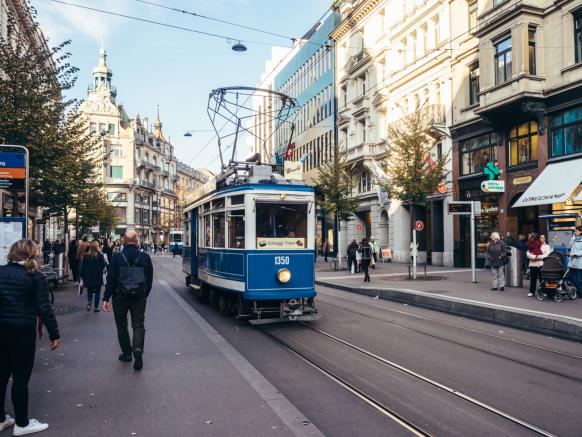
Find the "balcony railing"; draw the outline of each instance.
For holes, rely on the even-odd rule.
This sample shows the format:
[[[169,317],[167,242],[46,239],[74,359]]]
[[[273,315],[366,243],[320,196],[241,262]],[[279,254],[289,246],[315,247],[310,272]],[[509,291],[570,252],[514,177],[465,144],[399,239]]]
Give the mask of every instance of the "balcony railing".
[[[113,86],[109,85],[108,87],[110,90],[112,95],[115,96],[117,95],[117,91],[115,86]],[[96,91],[97,87],[93,84],[90,84],[88,87],[88,92],[91,92]]]
[[[438,104],[432,104],[421,107],[420,109],[422,113],[427,119],[430,125],[439,125],[446,126],[446,109],[444,105]],[[402,117],[394,122],[390,123],[390,127],[397,128],[402,125],[407,118],[412,116],[408,114]]]
[[[147,181],[140,181],[139,184],[140,185],[147,188],[155,189],[155,184]]]
[[[174,190],[172,189],[165,188],[164,187],[163,192],[169,194],[174,194]]]
[[[360,158],[376,156],[386,152],[386,147],[375,143],[361,143],[353,147],[347,148],[347,157],[348,161],[354,161],[360,159]]]

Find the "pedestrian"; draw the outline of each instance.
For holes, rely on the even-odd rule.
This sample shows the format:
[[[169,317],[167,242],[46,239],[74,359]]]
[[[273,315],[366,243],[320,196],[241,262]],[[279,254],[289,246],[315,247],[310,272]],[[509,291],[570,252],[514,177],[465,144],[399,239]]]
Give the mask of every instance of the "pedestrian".
[[[132,362],[132,352],[135,360],[133,366],[136,371],[142,370],[145,335],[144,321],[147,298],[150,294],[153,282],[153,266],[149,255],[139,250],[139,238],[135,231],[130,230],[125,233],[125,246],[123,251],[113,256],[108,269],[106,288],[103,299],[103,309],[107,312],[111,311],[110,299],[112,299],[114,315],[118,336],[119,344],[122,352],[119,356],[119,360],[126,362]],[[129,311],[131,315],[131,323],[133,331],[133,341],[130,340],[127,317]]]
[[[79,267],[79,262],[77,259],[77,251],[78,247],[77,240],[76,238],[71,240],[69,246],[69,251],[67,256],[73,277],[74,284],[76,285],[80,282]]]
[[[576,226],[574,234],[569,244],[570,252],[569,266],[570,268],[569,278],[576,286],[578,297],[582,297],[582,226]]]
[[[50,260],[51,246],[51,244],[49,240],[45,240],[43,244],[42,250],[43,254],[43,264],[48,264]]]
[[[50,340],[50,349],[54,350],[59,347],[60,337],[56,319],[49,301],[48,282],[44,275],[38,271],[35,259],[38,250],[32,240],[19,240],[12,245],[7,256],[8,264],[0,268],[0,431],[7,429],[14,424],[13,435],[17,436],[39,432],[47,429],[49,425],[28,417],[28,387],[34,364],[36,346],[37,316],[47,328]],[[12,377],[11,397],[15,415],[15,420],[5,413],[5,400],[8,383]]]
[[[506,235],[506,241],[505,239],[506,246],[510,247],[511,246],[515,246],[516,241],[514,239],[511,232],[507,232]]]
[[[108,262],[112,259],[113,253],[113,249],[108,239],[105,239],[104,242],[102,251],[103,253],[106,257],[106,262]]]
[[[543,260],[550,254],[551,250],[550,246],[546,243],[545,236],[533,233],[528,244],[528,249],[526,253],[527,259],[529,260],[530,282],[528,297],[534,296],[539,281],[541,281],[541,268],[543,265]]]
[[[361,263],[362,269],[364,273],[364,282],[370,282],[369,269],[370,264],[372,257],[371,247],[365,237],[361,243],[359,248],[359,252],[361,255]]]
[[[377,256],[379,252],[379,249],[378,244],[375,240],[374,237],[370,237],[369,246],[370,244],[371,253],[373,261],[372,263],[372,260],[370,266],[374,269],[377,262]]]
[[[80,268],[80,275],[84,286],[88,290],[87,295],[88,301],[86,310],[90,312],[92,305],[92,301],[94,301],[94,312],[100,312],[99,306],[101,294],[101,288],[103,284],[103,276],[106,265],[105,259],[103,255],[100,251],[99,243],[96,241],[92,241],[89,246],[88,251],[83,258]]]
[[[175,242],[174,245],[173,252],[172,250],[173,254],[173,258],[177,257],[176,256],[179,252],[179,246],[177,242]]]
[[[358,248],[357,239],[353,238],[351,243],[348,245],[347,250],[347,259],[348,269],[350,273],[355,273],[357,269],[356,266],[356,255]]]
[[[515,242],[515,247],[517,248],[518,252],[520,255],[520,267],[522,272],[526,272],[527,260],[527,240],[525,235],[524,234],[520,234],[519,233],[517,242]]]
[[[324,241],[322,244],[322,252],[324,256],[324,261],[327,262],[328,262],[328,258],[330,251],[330,246],[328,241]]]
[[[487,252],[492,272],[492,286],[491,290],[497,290],[504,291],[505,281],[505,277],[504,266],[508,263],[508,258],[505,243],[501,240],[498,232],[493,232],[491,235],[491,241],[487,248]]]

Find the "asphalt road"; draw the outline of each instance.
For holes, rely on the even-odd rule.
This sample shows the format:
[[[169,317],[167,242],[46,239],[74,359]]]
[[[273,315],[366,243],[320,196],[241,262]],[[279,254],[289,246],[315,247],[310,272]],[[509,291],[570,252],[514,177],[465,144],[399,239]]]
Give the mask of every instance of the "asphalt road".
[[[165,280],[280,391],[325,434],[330,436],[377,435],[411,435],[411,431],[369,403],[370,399],[425,433],[433,435],[541,435],[579,436],[582,429],[582,416],[576,411],[582,402],[582,344],[548,337],[339,291],[319,288],[318,302],[322,320],[307,325],[289,324],[257,328],[225,316],[209,306],[196,300],[185,286],[178,258],[156,257],[156,278]],[[346,385],[364,395],[358,397]],[[463,393],[463,398],[449,391]]]

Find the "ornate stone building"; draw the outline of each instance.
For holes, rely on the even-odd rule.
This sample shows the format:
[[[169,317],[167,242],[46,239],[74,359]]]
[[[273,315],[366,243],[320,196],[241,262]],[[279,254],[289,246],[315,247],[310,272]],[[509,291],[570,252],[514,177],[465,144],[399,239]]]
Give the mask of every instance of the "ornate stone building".
[[[170,229],[174,228],[176,222],[177,206],[176,184],[178,180],[177,165],[173,146],[164,136],[158,110],[156,120],[151,126],[147,117],[142,118],[138,115],[134,118],[130,118],[124,108],[116,102],[117,90],[112,84],[112,72],[106,63],[107,54],[102,46],[99,55],[99,64],[93,70],[93,81],[88,88],[87,98],[81,106],[81,111],[87,116],[91,132],[100,138],[103,151],[107,158],[104,163],[101,176],[106,188],[109,198],[115,207],[119,218],[119,223],[112,236],[117,239],[128,229],[136,230],[144,242],[167,242]]]

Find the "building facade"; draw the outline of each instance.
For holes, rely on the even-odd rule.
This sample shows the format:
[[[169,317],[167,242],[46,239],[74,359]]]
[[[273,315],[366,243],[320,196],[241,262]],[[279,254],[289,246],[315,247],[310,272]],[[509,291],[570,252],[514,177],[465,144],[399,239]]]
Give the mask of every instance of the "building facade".
[[[193,168],[184,163],[177,161],[177,172],[178,180],[176,185],[177,205],[178,211],[182,211],[185,206],[191,201],[194,191],[201,187],[215,177],[213,173],[206,169],[197,168]],[[182,229],[181,214],[177,213],[175,219],[174,229]]]
[[[329,34],[339,22],[340,18],[338,12],[332,12],[322,22],[317,24],[297,42],[294,51],[275,78],[275,89],[296,99],[298,106],[295,116],[295,124],[293,132],[289,125],[282,125],[274,134],[275,152],[280,160],[303,161],[303,179],[307,184],[314,185],[314,181],[322,164],[330,159],[334,150],[335,132],[334,51],[329,39]],[[328,241],[331,253],[335,251],[336,236],[333,217],[328,217],[322,209],[317,211],[318,220],[316,227],[316,247],[321,247],[323,241]]]
[[[255,94],[252,101],[254,116],[250,122],[249,131],[253,133],[249,141],[252,141],[251,150],[252,154],[259,154],[261,162],[271,162],[274,158],[276,148],[274,144],[274,135],[273,110],[275,103],[274,98],[264,94]],[[271,91],[275,90],[275,79],[277,75],[286,64],[294,48],[272,47],[271,59],[265,61],[265,69],[261,76],[260,82],[258,88]]]
[[[551,245],[563,243],[570,233],[573,225],[582,223],[582,95],[582,1],[578,0],[484,0],[474,1],[456,0],[451,7],[460,15],[452,23],[455,34],[464,35],[456,40],[453,51],[454,121],[451,131],[455,154],[453,163],[455,199],[481,201],[482,213],[477,222],[477,260],[482,262],[490,232],[510,233],[516,238],[534,231],[548,233]],[[469,222],[456,218],[455,223],[455,261],[457,265],[468,265],[470,258]],[[483,182],[492,177],[499,179],[504,185],[492,193]],[[496,175],[490,176],[492,168],[497,168]]]
[[[117,211],[119,223],[114,232],[113,239],[123,235],[127,229],[136,230],[143,242],[168,242],[169,233],[176,223],[177,205],[176,184],[178,180],[177,165],[173,146],[164,136],[158,110],[157,118],[151,126],[147,117],[142,118],[138,115],[131,120],[122,105],[116,103],[117,91],[112,84],[112,70],[107,66],[105,50],[102,46],[99,56],[99,65],[93,69],[93,81],[88,88],[87,99],[82,103],[80,111],[87,116],[88,125],[92,133],[100,138],[101,146],[106,157],[101,174],[108,196]]]
[[[336,46],[336,71],[338,144],[346,150],[356,178],[353,193],[361,201],[352,221],[341,226],[348,231],[343,235],[342,248],[349,240],[374,237],[380,246],[390,247],[394,261],[405,262],[410,261],[411,220],[423,222],[423,229],[417,233],[420,262],[449,266],[453,264],[453,222],[446,212],[446,202],[452,195],[452,175],[442,182],[439,192],[432,193],[427,199],[427,206],[417,207],[412,211],[410,206],[384,196],[377,186],[378,172],[373,170],[386,158],[389,146],[388,128],[420,107],[431,121],[432,153],[435,157],[450,152],[452,146],[449,129],[452,119],[452,94],[450,52],[445,49],[450,40],[449,29],[450,6],[448,1],[438,0],[383,0],[362,0],[353,2],[343,1],[339,7],[342,20],[331,34]]]

